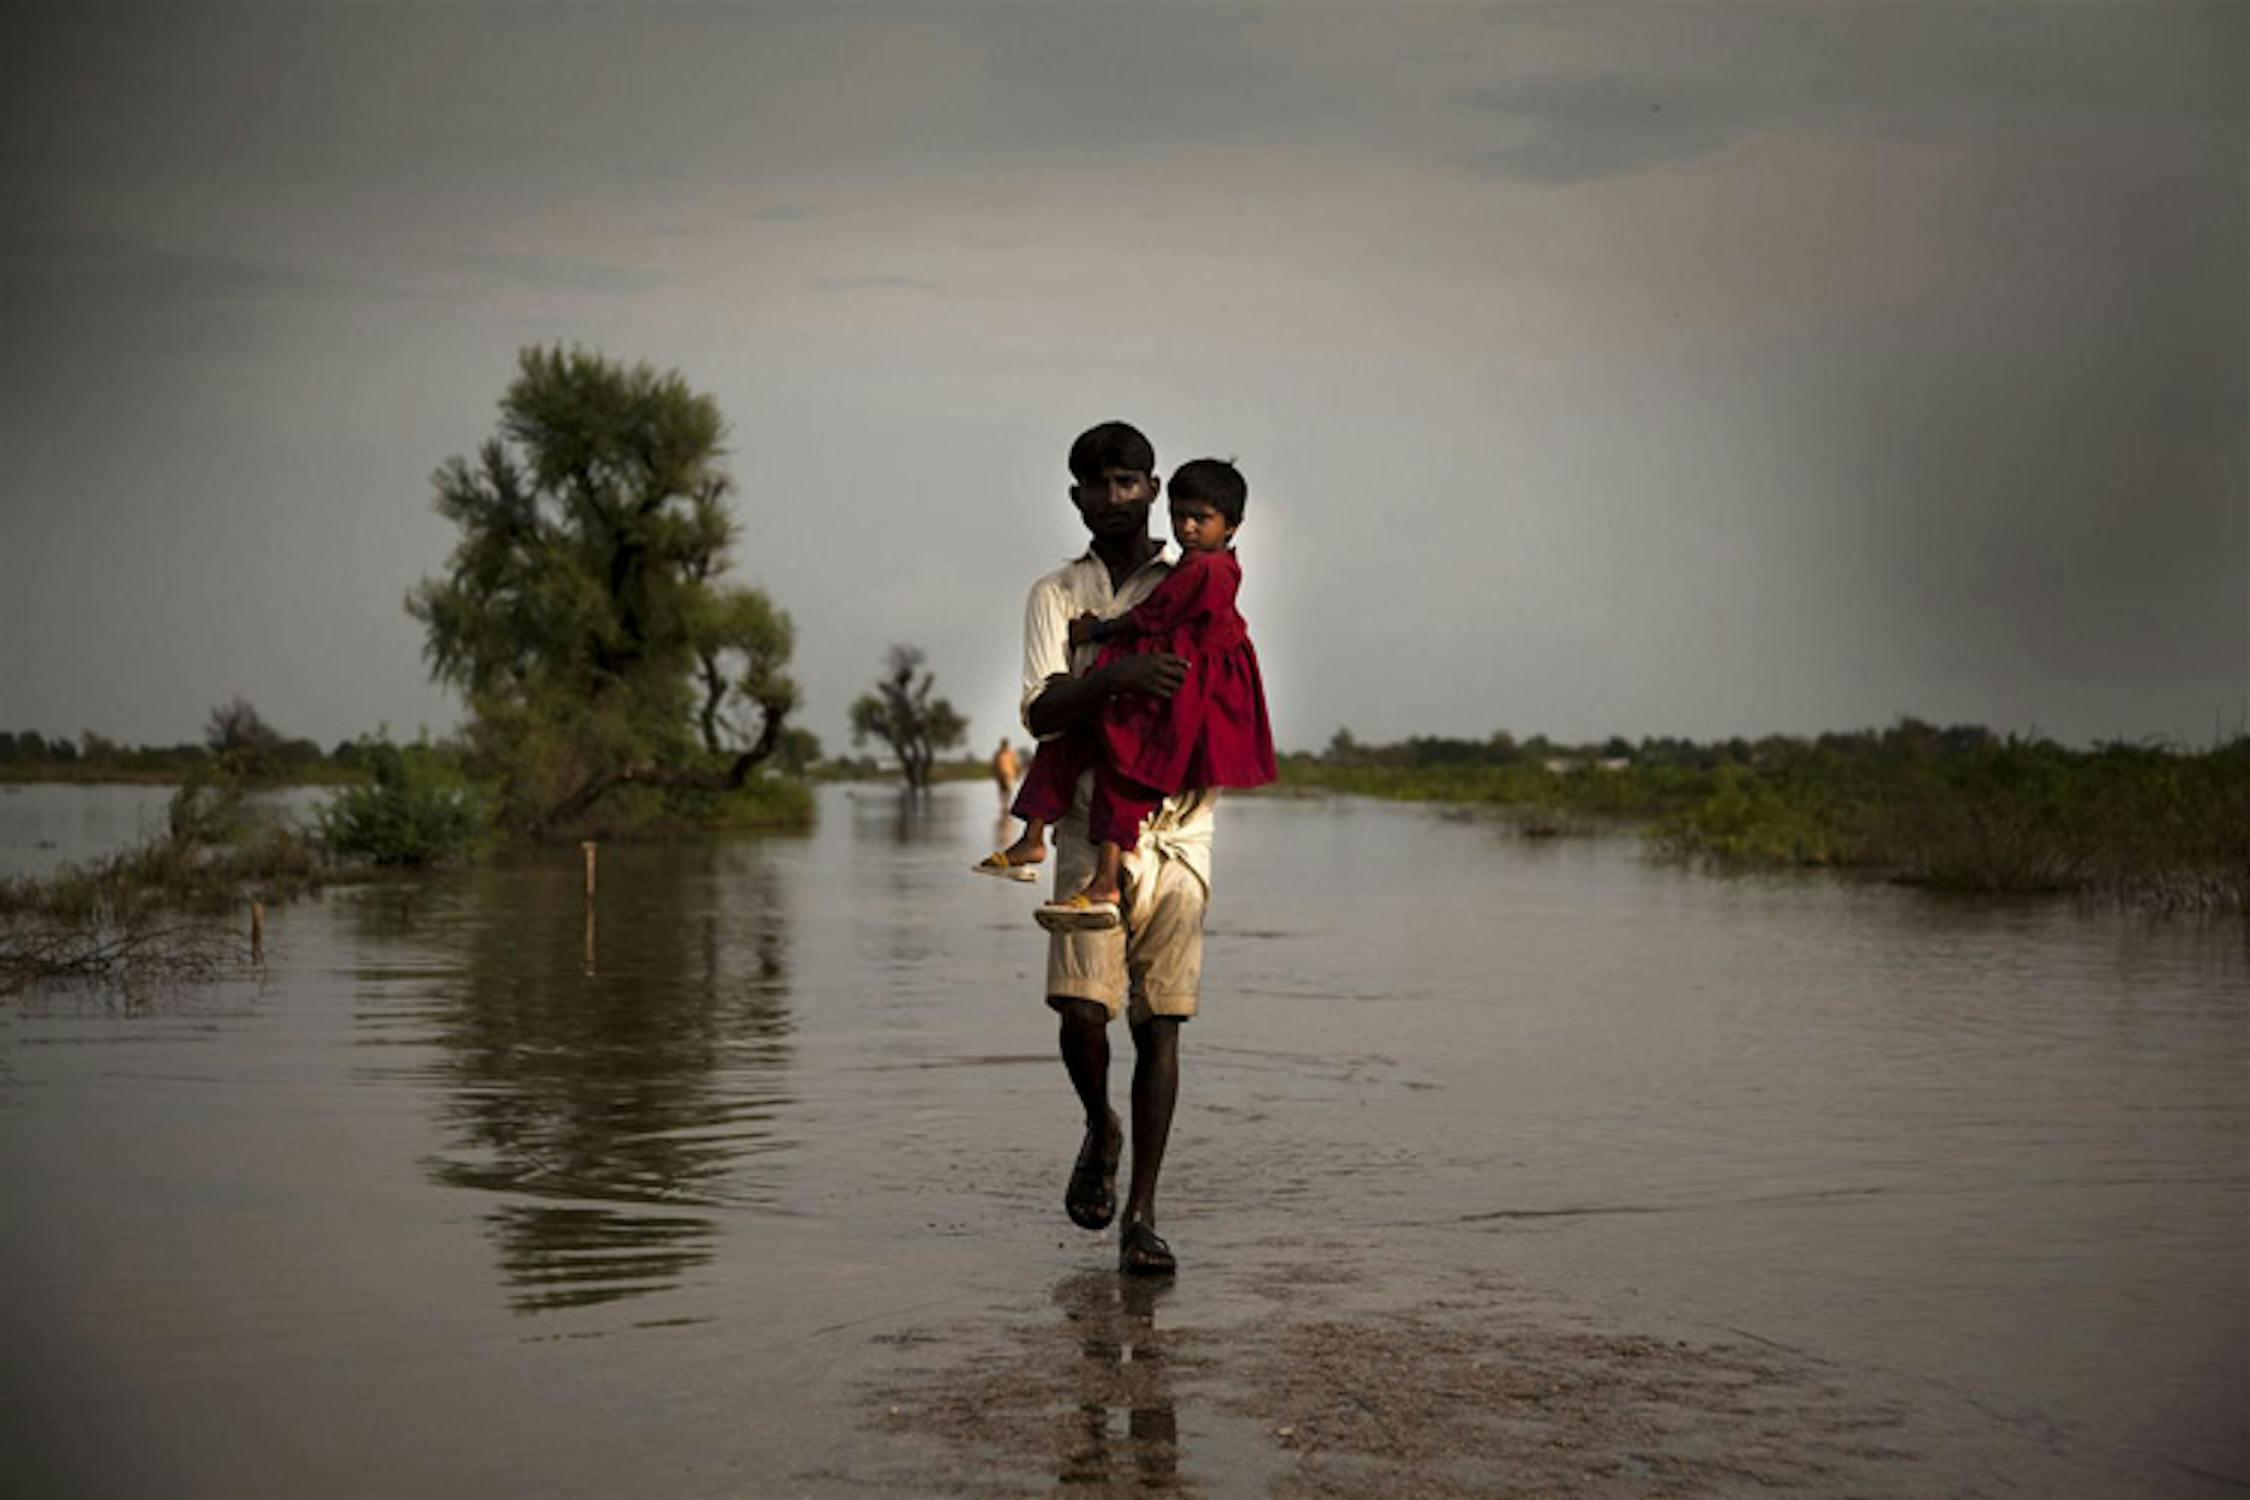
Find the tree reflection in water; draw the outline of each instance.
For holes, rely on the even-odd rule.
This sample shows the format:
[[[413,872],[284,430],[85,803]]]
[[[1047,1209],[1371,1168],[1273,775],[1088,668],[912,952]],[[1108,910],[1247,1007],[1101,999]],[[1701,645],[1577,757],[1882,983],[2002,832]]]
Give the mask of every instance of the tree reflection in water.
[[[719,1228],[701,1209],[771,1204],[786,1140],[774,1128],[790,1100],[789,919],[785,887],[758,843],[604,848],[590,942],[581,864],[572,856],[479,872],[462,936],[463,966],[434,1011],[441,1075],[452,1091],[444,1113],[458,1148],[427,1163],[437,1182],[499,1196],[489,1216],[514,1307],[523,1313],[602,1303],[668,1289],[713,1256]]]

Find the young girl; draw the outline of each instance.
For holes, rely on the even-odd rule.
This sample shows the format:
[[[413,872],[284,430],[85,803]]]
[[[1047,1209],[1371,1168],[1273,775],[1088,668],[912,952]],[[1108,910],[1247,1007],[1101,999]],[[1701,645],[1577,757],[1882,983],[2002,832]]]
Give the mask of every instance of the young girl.
[[[1126,652],[1171,652],[1189,663],[1184,681],[1169,701],[1147,694],[1125,694],[1107,701],[1095,725],[1040,745],[1012,810],[1027,823],[1023,837],[978,868],[1004,874],[1043,860],[1045,828],[1066,814],[1082,770],[1095,771],[1088,835],[1100,848],[1096,871],[1083,889],[1039,908],[1040,924],[1052,930],[1098,929],[1118,925],[1122,853],[1136,848],[1139,826],[1163,798],[1190,788],[1259,786],[1275,779],[1276,768],[1256,654],[1235,604],[1241,569],[1230,546],[1246,507],[1247,484],[1231,463],[1204,458],[1184,465],[1171,477],[1170,512],[1182,558],[1154,592],[1125,616],[1109,622],[1084,614],[1069,625],[1071,643],[1100,643],[1099,666]]]

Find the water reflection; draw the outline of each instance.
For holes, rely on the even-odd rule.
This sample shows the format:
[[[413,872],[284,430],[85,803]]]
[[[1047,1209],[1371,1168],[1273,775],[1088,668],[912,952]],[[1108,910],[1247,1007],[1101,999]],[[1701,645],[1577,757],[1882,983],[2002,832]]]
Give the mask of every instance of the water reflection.
[[[1104,1271],[1076,1274],[1060,1282],[1052,1292],[1081,1356],[1077,1364],[1076,1431],[1063,1447],[1057,1485],[1065,1490],[1108,1494],[1132,1488],[1162,1493],[1181,1489],[1177,1422],[1165,1338],[1154,1322],[1157,1303],[1171,1290],[1168,1284]]]
[[[435,1181],[499,1199],[487,1215],[514,1307],[525,1312],[597,1304],[668,1289],[714,1256],[720,1225],[706,1210],[770,1205],[786,1140],[774,1126],[790,1101],[789,933],[785,885],[757,844],[604,850],[599,897],[589,910],[576,860],[550,859],[480,875],[456,931],[460,962],[427,1015],[448,1095],[443,1116],[454,1147],[426,1163]]]
[[[867,841],[879,829],[890,844],[903,848],[956,838],[957,830],[951,807],[942,805],[934,789],[916,790],[902,786],[884,790],[853,788],[849,793],[854,837]]]

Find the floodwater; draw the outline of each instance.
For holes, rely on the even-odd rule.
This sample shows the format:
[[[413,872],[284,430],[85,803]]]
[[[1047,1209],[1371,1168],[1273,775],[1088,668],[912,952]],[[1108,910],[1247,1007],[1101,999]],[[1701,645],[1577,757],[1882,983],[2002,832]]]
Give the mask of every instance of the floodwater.
[[[0,783],[0,877],[47,877],[66,864],[84,864],[162,834],[167,828],[169,804],[178,788],[163,784],[138,784]],[[250,814],[306,821],[334,793],[334,787],[285,787],[251,794],[246,800]]]
[[[1223,809],[1202,1014],[1183,1034],[1183,1092],[1160,1212],[1183,1266],[1176,1285],[1121,1282],[1112,1238],[1072,1229],[1059,1204],[1078,1129],[1041,998],[1031,891],[966,873],[995,832],[989,789],[965,785],[917,809],[882,787],[828,787],[811,835],[605,850],[590,922],[575,850],[415,883],[334,890],[271,915],[267,971],[153,1002],[43,993],[0,1008],[0,1439],[11,1495],[1557,1494],[2226,1495],[2250,1484],[2250,958],[2242,922],[2157,921],[2048,903],[1974,904],[1822,879],[1727,879],[1646,862],[1630,839],[1528,842],[1495,825],[1358,800],[1233,799]]]

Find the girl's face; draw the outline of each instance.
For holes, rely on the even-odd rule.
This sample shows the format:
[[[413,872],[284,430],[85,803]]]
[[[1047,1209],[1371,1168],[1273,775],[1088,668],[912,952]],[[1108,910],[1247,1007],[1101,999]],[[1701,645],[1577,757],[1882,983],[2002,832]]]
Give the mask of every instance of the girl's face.
[[[1218,552],[1226,549],[1237,528],[1227,523],[1217,510],[1206,501],[1173,499],[1170,504],[1171,522],[1175,538],[1184,552]]]

